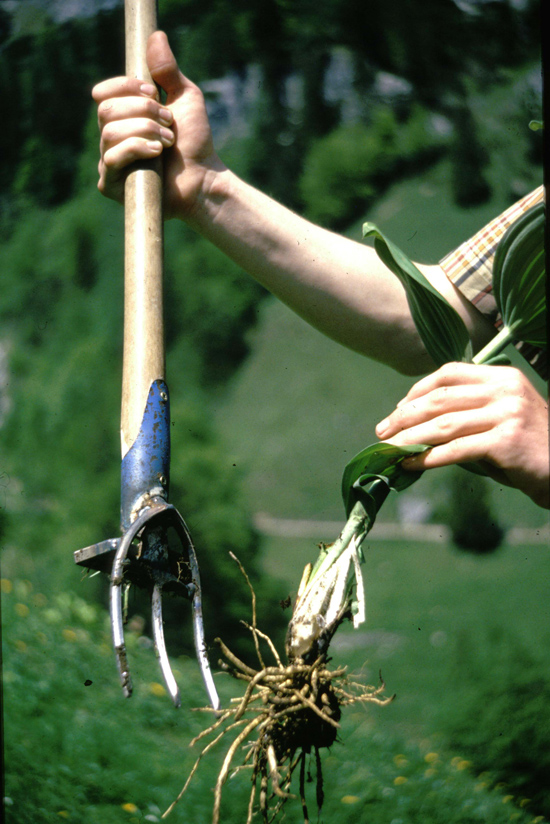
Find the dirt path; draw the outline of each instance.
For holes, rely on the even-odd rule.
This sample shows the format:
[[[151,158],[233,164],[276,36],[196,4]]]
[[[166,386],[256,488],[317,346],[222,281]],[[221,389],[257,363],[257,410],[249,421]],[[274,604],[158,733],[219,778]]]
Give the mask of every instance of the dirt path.
[[[308,538],[324,540],[331,536],[337,537],[343,526],[343,522],[300,519],[289,519],[274,517],[268,514],[259,512],[254,515],[254,525],[261,534],[270,536],[288,538]],[[378,522],[368,540],[402,540],[444,543],[450,540],[450,528],[443,524],[409,523],[410,524]],[[511,545],[526,544],[541,544],[550,547],[550,524],[539,529],[511,528],[506,535],[506,542]]]

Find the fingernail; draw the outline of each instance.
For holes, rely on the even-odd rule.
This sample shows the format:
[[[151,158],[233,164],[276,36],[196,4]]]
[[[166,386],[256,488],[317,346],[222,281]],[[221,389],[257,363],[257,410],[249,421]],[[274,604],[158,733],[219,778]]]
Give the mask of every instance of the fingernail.
[[[407,402],[407,398],[406,397],[402,399],[396,404],[396,408],[400,408],[401,407]]]
[[[382,421],[376,425],[375,430],[376,434],[380,436],[389,428],[389,419],[387,418]]]
[[[163,146],[161,142],[159,141],[147,141],[146,144],[148,149],[152,152],[158,153],[158,152],[162,151]]]
[[[145,83],[140,86],[140,90],[144,95],[153,97],[157,95],[157,88],[153,84]]]
[[[161,128],[161,139],[163,144],[169,146],[173,145],[174,139],[174,135],[172,131],[168,129]]]
[[[170,125],[173,119],[173,116],[171,110],[166,108],[161,108],[159,111],[159,119],[162,124],[166,125]]]

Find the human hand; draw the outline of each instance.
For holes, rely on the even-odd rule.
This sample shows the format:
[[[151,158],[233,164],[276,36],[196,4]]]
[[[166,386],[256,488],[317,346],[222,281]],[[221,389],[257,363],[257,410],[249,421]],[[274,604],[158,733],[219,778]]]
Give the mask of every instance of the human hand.
[[[419,443],[434,445],[428,452],[406,459],[402,465],[409,470],[420,470],[479,460],[489,475],[499,482],[521,490],[540,506],[550,508],[548,420],[548,402],[542,398],[522,372],[512,367],[449,363],[416,383],[390,416],[376,426],[378,438],[400,445]]]
[[[157,102],[157,89],[152,85],[131,77],[112,78],[96,85],[92,91],[93,98],[98,105],[98,120],[101,134],[98,188],[104,195],[120,202],[123,200],[124,182],[133,161],[153,159],[163,153],[165,159],[164,176],[165,208],[167,217],[177,216],[192,221],[193,214],[213,177],[224,168],[215,152],[203,95],[199,88],[181,73],[164,32],[157,31],[150,36],[147,47],[147,62],[153,79],[167,93],[166,104]]]

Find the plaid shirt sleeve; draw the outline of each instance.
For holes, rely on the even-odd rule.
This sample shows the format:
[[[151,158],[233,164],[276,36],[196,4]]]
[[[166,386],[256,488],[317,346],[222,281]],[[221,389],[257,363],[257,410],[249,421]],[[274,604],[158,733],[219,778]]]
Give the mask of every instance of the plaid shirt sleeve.
[[[541,186],[517,202],[483,228],[472,237],[442,259],[440,264],[449,279],[469,301],[491,321],[498,330],[502,324],[492,291],[492,268],[497,245],[507,230],[524,212],[544,199],[544,187]],[[546,377],[546,354],[522,343],[519,348],[521,352],[544,377]]]

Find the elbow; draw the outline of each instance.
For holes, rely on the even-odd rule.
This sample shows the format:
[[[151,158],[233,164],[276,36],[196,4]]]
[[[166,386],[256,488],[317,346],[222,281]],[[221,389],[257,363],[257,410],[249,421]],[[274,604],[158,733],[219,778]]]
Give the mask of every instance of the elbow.
[[[437,366],[425,350],[421,352],[413,350],[411,351],[401,350],[392,357],[387,355],[384,361],[388,366],[401,375],[414,378],[423,376],[437,369]]]

